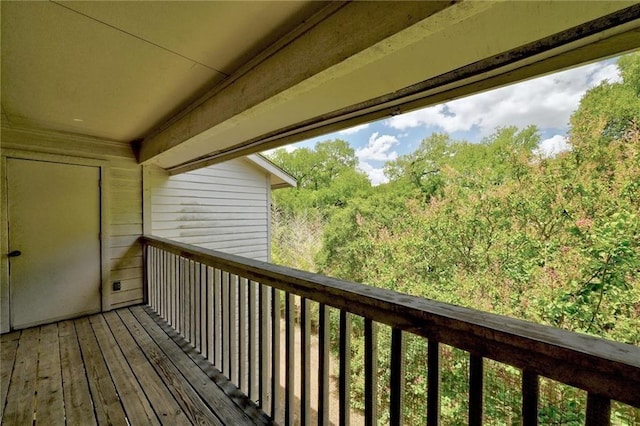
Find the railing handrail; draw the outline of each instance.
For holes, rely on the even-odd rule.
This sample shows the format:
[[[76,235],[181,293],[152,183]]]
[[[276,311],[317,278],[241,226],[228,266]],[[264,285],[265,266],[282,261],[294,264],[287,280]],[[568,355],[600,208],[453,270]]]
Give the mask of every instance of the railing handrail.
[[[430,339],[465,350],[471,353],[535,373],[635,407],[640,407],[640,347],[521,320],[448,304],[384,289],[347,281],[177,242],[159,237],[145,235],[140,238],[143,243],[200,263],[236,274],[257,282],[385,324]]]

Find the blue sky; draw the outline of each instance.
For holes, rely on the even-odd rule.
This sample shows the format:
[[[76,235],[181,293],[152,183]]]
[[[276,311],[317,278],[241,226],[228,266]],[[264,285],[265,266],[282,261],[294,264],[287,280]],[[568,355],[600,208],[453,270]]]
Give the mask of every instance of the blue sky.
[[[494,131],[496,127],[516,125],[521,128],[533,123],[539,127],[542,139],[539,149],[543,154],[552,155],[569,148],[565,140],[570,115],[576,108],[582,95],[590,88],[604,81],[617,82],[620,78],[614,59],[610,59],[482,93],[344,130],[289,145],[284,149],[293,150],[299,147],[312,147],[319,141],[338,139],[346,140],[355,149],[359,162],[359,168],[368,175],[374,185],[387,181],[383,172],[384,163],[401,155],[414,151],[422,140],[434,132],[447,132],[455,139],[465,139],[471,142],[478,142]]]

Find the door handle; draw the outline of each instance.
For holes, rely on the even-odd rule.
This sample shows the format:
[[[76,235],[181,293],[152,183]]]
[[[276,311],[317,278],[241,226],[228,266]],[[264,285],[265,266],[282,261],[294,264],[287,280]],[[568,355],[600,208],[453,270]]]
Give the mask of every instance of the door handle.
[[[22,254],[21,251],[17,250],[15,250],[10,252],[6,255],[9,257],[17,257],[21,255]]]

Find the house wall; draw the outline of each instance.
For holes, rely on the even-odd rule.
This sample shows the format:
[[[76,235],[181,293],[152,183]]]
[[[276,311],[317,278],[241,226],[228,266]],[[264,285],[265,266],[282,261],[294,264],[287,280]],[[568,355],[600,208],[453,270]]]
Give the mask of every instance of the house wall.
[[[150,182],[144,186],[150,198],[152,227],[150,231],[154,235],[172,239],[177,241],[264,261],[269,261],[270,191],[270,175],[245,159],[235,159],[227,162],[172,176],[161,168],[150,165],[145,172],[145,178]]]
[[[73,163],[79,160],[102,160],[106,174],[103,178],[104,205],[102,207],[106,253],[103,253],[103,304],[105,310],[142,302],[143,295],[142,282],[142,252],[137,240],[142,232],[142,170],[128,144],[66,134],[8,127],[3,124],[1,136],[2,156],[6,156],[8,152],[24,153],[45,160],[55,158],[56,161]],[[3,332],[8,330],[8,262],[6,256],[2,260],[2,286],[1,327]],[[114,281],[120,281],[123,288],[119,291],[113,292],[110,285]],[[6,216],[2,215],[2,235],[6,234]],[[3,248],[6,248],[6,236],[3,236]]]

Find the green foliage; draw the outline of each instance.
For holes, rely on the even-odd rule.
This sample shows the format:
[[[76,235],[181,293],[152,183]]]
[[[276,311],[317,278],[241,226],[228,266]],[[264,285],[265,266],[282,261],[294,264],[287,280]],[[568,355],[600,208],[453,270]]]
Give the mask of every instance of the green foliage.
[[[330,182],[310,177],[307,184],[276,200],[292,213],[314,208],[323,219],[321,243],[313,254],[315,269],[326,274],[410,294],[542,323],[640,346],[640,98],[640,53],[619,59],[622,83],[604,83],[587,92],[571,119],[570,144],[573,150],[553,158],[540,158],[535,151],[541,139],[536,128],[501,127],[478,144],[454,140],[444,133],[428,136],[414,153],[399,157],[384,167],[390,183],[373,188],[357,180],[353,153],[340,144],[334,151],[344,152],[345,168],[332,165]],[[511,367],[493,365],[485,377],[490,394],[485,401],[489,424],[520,424],[520,371]],[[465,401],[469,354],[446,347],[442,354],[448,375],[443,375],[442,414],[448,424],[464,423],[467,409]],[[584,420],[584,393],[546,380],[541,385],[540,424],[582,424]],[[411,404],[424,406],[426,341],[416,338],[407,342],[407,399],[415,402],[407,405],[404,415],[408,423],[424,423],[423,412],[416,413]],[[354,320],[353,345],[353,400],[362,400],[362,324]],[[388,383],[390,330],[380,329],[379,382]],[[639,410],[615,409],[613,418],[640,418]],[[379,406],[380,419],[388,419],[387,405]],[[379,389],[383,400],[388,397],[384,385]],[[280,151],[281,165],[289,160]]]

